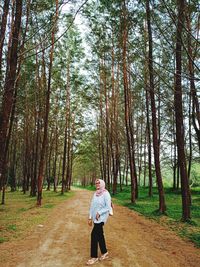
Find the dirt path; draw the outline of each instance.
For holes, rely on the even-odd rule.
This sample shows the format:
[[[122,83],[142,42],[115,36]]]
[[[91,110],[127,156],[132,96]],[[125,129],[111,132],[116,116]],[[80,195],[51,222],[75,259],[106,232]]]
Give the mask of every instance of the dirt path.
[[[1,253],[7,253],[8,259],[1,267],[73,267],[84,266],[89,256],[90,244],[90,236],[91,228],[87,225],[88,211],[89,203],[93,193],[88,191],[77,190],[75,196],[58,206],[52,213],[49,220],[43,227],[37,226],[34,232],[26,239],[12,244],[5,243],[0,246]],[[200,249],[195,248],[191,243],[183,241],[172,232],[154,222],[148,220],[124,207],[115,206],[114,216],[109,218],[108,222],[104,228],[107,245],[110,254],[110,258],[100,263],[100,262],[94,266],[133,267],[195,267],[200,266]]]

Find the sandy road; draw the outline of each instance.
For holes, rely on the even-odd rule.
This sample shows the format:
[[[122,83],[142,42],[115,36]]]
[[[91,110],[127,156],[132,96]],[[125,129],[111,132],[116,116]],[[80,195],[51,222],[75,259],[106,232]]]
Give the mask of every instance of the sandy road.
[[[61,204],[54,209],[45,225],[42,227],[37,226],[34,232],[26,239],[10,244],[2,244],[0,248],[7,252],[9,256],[8,260],[0,267],[65,267],[63,266],[73,267],[84,266],[89,256],[90,246],[90,235],[91,229],[87,224],[88,211],[89,203],[93,193],[88,191],[81,190],[77,190],[74,196]],[[154,222],[151,221],[126,208],[115,205],[114,216],[109,218],[108,222],[104,228],[110,258],[103,262],[99,262],[93,266],[134,267],[196,267],[200,266],[200,249],[195,248],[190,242],[186,242],[177,236],[172,232]]]

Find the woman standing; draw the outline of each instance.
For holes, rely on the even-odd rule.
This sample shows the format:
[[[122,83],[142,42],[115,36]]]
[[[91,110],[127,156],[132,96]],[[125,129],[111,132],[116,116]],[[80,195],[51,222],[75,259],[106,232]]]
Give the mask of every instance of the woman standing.
[[[103,230],[103,226],[106,222],[108,218],[110,210],[111,210],[111,197],[109,193],[105,188],[105,183],[102,179],[98,179],[95,181],[96,191],[93,196],[90,207],[90,213],[88,223],[91,227],[93,221],[94,225],[93,229],[91,233],[91,257],[92,258],[87,261],[87,265],[91,265],[95,263],[99,260],[98,257],[98,243],[102,254],[100,258],[100,260],[104,260],[104,259],[108,258],[108,254],[105,241]]]

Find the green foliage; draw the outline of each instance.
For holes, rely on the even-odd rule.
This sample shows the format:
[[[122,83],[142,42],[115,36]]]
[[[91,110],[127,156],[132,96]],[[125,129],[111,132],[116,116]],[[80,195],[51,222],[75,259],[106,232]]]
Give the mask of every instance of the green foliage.
[[[193,163],[192,166],[191,170],[190,183],[192,187],[196,187],[200,186],[200,164],[198,163]]]
[[[82,181],[87,178],[92,179],[93,176],[98,177],[99,175],[99,165],[98,144],[97,133],[96,131],[92,131],[89,133],[84,134],[82,138],[82,142],[77,146],[77,150],[74,157],[73,172],[74,176],[74,183],[76,184],[77,180]],[[87,183],[88,185],[88,181],[84,181]]]
[[[200,248],[200,230],[199,232],[193,233],[189,233],[185,236],[188,236],[190,240],[192,240],[195,244],[196,246]]]

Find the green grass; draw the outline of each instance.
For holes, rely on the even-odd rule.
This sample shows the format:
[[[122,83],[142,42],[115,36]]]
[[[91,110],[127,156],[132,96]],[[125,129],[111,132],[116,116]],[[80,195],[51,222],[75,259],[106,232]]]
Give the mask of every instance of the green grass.
[[[0,243],[2,243],[8,241],[6,238],[0,237]]]
[[[6,192],[5,205],[0,205],[0,243],[11,241],[15,239],[20,239],[29,234],[35,225],[40,224],[45,224],[45,221],[47,221],[50,211],[60,203],[66,200],[74,194],[72,192],[66,193],[62,196],[60,193],[56,193],[52,191],[45,191],[44,189],[43,193],[42,206],[37,208],[36,203],[36,197],[30,197],[28,193],[24,195],[21,191],[11,192]]]
[[[17,230],[17,226],[14,224],[15,225],[12,224],[10,225],[8,225],[7,229],[9,230],[16,231]]]
[[[93,185],[89,185],[83,186],[79,185],[75,185],[75,187],[80,188],[86,189],[92,191],[96,190],[95,189],[95,186]]]
[[[134,205],[130,201],[130,186],[127,187],[124,187],[122,192],[116,194],[113,198],[115,199],[115,203],[125,206],[132,210],[136,211],[151,219],[155,220],[161,224],[168,227],[177,233],[181,236],[190,240],[195,243],[196,246],[200,247],[200,188],[196,188],[192,190],[192,194],[191,221],[184,223],[181,221],[182,213],[182,206],[181,195],[180,191],[178,192],[173,192],[173,190],[169,188],[165,189],[165,195],[167,210],[165,215],[158,213],[158,203],[159,199],[157,189],[153,187],[153,197],[148,197],[148,188],[139,188],[139,197]]]

